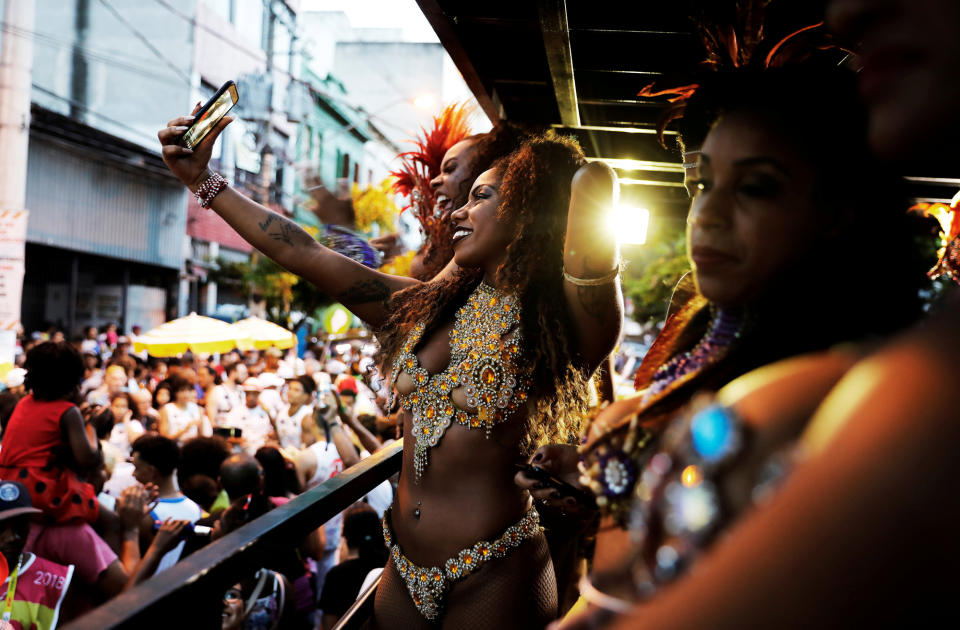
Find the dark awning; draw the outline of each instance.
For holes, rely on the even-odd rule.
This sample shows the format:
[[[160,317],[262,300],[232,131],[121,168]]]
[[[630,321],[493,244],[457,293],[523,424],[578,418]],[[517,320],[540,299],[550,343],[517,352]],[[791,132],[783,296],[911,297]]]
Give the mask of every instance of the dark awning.
[[[588,157],[612,160],[623,182],[622,197],[653,209],[661,218],[681,220],[688,207],[678,149],[669,137],[667,151],[659,145],[654,131],[665,101],[637,97],[637,91],[660,78],[668,88],[690,77],[705,55],[689,15],[705,3],[714,7],[723,0],[488,0],[480,3],[457,0],[416,0],[488,116],[550,127],[577,135]],[[779,37],[822,19],[825,0],[776,0],[768,7],[766,24],[769,36]]]

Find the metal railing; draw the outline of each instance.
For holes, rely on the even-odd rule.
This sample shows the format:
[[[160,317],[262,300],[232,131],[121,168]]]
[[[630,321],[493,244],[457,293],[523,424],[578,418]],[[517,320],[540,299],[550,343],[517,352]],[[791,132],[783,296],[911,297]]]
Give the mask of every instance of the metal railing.
[[[292,547],[308,533],[348,507],[401,468],[402,441],[398,441],[329,480],[197,551],[168,569],[71,622],[63,630],[93,630],[161,628],[183,630],[195,628],[220,628],[223,608],[222,595],[228,588],[268,563],[270,551],[279,544]]]

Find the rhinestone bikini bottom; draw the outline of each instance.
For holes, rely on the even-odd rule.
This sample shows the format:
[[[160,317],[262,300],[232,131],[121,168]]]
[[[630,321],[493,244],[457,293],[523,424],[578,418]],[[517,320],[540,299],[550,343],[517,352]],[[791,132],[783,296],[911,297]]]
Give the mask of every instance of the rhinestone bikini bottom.
[[[537,535],[542,529],[539,525],[539,515],[532,507],[516,524],[509,527],[494,542],[480,541],[446,561],[443,567],[420,567],[408,559],[397,544],[393,544],[393,538],[389,520],[390,508],[385,512],[382,522],[384,539],[399,574],[404,580],[415,606],[426,619],[436,620],[440,613],[444,596],[453,583],[464,578],[490,560],[504,558],[512,549],[517,547],[525,540]]]

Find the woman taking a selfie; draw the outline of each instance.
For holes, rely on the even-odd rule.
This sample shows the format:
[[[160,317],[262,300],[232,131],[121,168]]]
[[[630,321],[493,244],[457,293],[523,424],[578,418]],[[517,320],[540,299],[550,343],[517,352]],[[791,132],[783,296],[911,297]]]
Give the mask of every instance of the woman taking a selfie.
[[[461,270],[449,278],[427,283],[378,273],[322,247],[291,221],[243,197],[206,170],[212,144],[225,122],[193,152],[176,144],[190,119],[181,117],[159,132],[165,162],[175,175],[254,246],[344,304],[377,331],[383,363],[404,409],[404,451],[397,498],[383,525],[392,556],[377,593],[374,622],[380,627],[428,628],[440,621],[447,628],[537,628],[556,615],[557,593],[549,553],[527,493],[513,483],[514,468],[537,443],[562,440],[577,432],[587,378],[613,347],[621,324],[617,248],[604,223],[615,194],[615,175],[603,165],[585,165],[579,148],[567,140],[546,138],[532,140],[476,178],[465,205],[452,212],[454,261]]]

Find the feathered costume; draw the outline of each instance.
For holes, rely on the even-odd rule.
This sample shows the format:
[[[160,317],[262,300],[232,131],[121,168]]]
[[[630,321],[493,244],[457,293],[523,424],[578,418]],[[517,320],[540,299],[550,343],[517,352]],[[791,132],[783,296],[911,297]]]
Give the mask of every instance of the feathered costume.
[[[841,49],[830,39],[830,35],[822,28],[823,22],[806,26],[773,43],[764,40],[764,23],[767,7],[771,0],[742,0],[735,3],[733,16],[715,15],[705,10],[693,18],[707,57],[699,64],[699,75],[705,79],[726,71],[753,66],[760,68],[773,68],[802,61],[818,50]],[[700,86],[700,81],[666,89],[655,89],[656,83],[650,83],[638,92],[637,96],[649,98],[666,96],[669,104],[658,121],[657,130],[661,144],[665,146],[663,138],[666,127],[674,121],[682,120],[687,102]]]
[[[432,129],[421,128],[422,137],[412,140],[416,149],[400,154],[401,167],[390,174],[395,178],[394,190],[408,198],[408,205],[402,208],[401,212],[409,208],[419,220],[424,238],[423,252],[423,266],[430,278],[437,274],[452,258],[452,226],[449,221],[449,213],[438,213],[436,209],[436,198],[429,182],[439,175],[443,157],[448,149],[470,135],[468,118],[473,110],[465,103],[449,105],[434,119]]]

